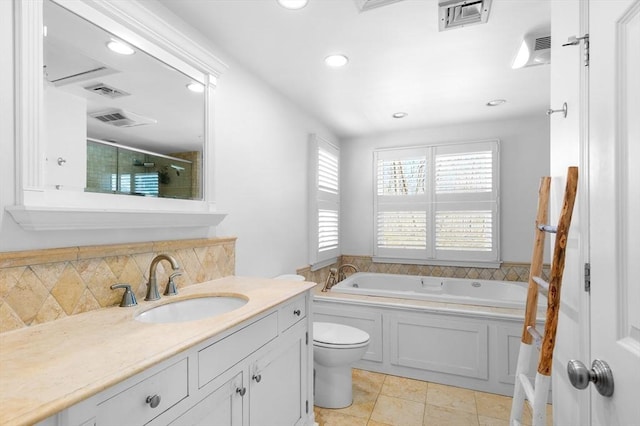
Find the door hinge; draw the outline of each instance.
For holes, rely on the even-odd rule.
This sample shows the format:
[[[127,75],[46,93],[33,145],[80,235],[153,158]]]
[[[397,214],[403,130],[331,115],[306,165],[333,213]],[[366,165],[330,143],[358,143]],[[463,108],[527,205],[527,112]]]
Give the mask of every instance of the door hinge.
[[[567,43],[563,44],[562,47],[569,46],[579,45],[580,41],[584,41],[584,66],[589,67],[589,56],[590,52],[589,41],[589,34],[585,34],[585,35],[581,37],[571,36],[568,38]]]
[[[305,410],[308,415],[309,412],[309,402],[307,399],[305,402]]]
[[[584,289],[586,292],[590,292],[591,282],[591,280],[590,263],[585,263],[584,268]]]
[[[309,337],[309,333],[307,332],[305,332],[305,344],[308,345]]]

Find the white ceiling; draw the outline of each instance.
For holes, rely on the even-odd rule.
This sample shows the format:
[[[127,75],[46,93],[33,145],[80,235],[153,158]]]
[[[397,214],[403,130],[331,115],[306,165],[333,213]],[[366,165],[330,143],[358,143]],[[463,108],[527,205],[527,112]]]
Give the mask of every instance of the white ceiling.
[[[438,0],[406,0],[360,13],[354,0],[311,0],[302,10],[285,10],[274,0],[159,0],[169,9],[254,73],[332,129],[338,137],[346,138],[375,133],[464,122],[492,120],[531,114],[545,114],[549,100],[549,64],[516,70],[510,68],[524,34],[550,26],[550,0],[493,0],[488,23],[438,32]],[[345,53],[350,59],[348,66],[331,70],[323,64],[323,58],[332,53]],[[507,99],[507,103],[498,107],[487,107],[485,102],[497,98]],[[390,116],[397,111],[408,112],[407,118],[395,119]]]

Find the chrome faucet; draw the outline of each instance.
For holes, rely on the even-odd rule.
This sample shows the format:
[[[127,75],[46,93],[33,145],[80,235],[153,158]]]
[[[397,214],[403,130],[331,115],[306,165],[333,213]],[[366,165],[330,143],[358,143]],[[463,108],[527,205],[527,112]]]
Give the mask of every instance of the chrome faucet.
[[[147,284],[147,292],[144,301],[151,301],[160,299],[160,295],[157,286],[157,281],[156,272],[157,266],[160,261],[165,260],[169,261],[174,271],[178,270],[180,267],[177,261],[172,256],[165,254],[158,254],[152,261],[150,265],[149,276],[149,280]]]

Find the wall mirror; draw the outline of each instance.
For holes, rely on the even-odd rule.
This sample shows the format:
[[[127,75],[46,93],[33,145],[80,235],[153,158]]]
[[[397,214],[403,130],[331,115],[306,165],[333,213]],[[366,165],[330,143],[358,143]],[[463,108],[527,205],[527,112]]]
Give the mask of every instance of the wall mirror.
[[[225,215],[216,212],[213,192],[212,99],[217,80],[227,66],[193,38],[172,26],[173,14],[145,1],[101,2],[78,0],[20,0],[15,2],[16,126],[17,149],[16,172],[16,205],[5,208],[22,227],[30,230],[90,229],[215,226]]]
[[[202,199],[201,171],[205,124],[204,76],[200,73],[190,76],[148,54],[141,49],[123,42],[120,38],[49,0],[45,0],[43,5],[44,99],[45,133],[48,146],[47,150],[55,155],[64,150],[57,148],[70,145],[77,146],[76,152],[86,152],[86,164],[73,164],[63,156],[56,157],[52,172],[46,177],[61,190],[65,190],[65,184],[57,181],[56,167],[80,169],[86,165],[85,191],[187,199]],[[86,148],[70,138],[82,138],[89,141]],[[73,155],[73,161],[82,162],[82,157]]]

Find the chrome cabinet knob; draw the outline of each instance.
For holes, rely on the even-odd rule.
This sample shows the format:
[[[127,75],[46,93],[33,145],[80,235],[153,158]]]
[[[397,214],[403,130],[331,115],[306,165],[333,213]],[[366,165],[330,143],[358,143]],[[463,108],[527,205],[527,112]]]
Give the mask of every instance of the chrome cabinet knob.
[[[299,316],[301,315],[301,310],[299,309],[297,309],[293,311],[294,315]]]
[[[258,384],[261,380],[261,375],[259,374],[255,374],[257,375],[253,375],[252,379],[256,381]]]
[[[240,396],[244,396],[246,393],[246,388],[244,387],[239,387],[236,389],[236,393],[240,395]]]
[[[581,361],[575,360],[569,360],[567,367],[567,371],[571,384],[578,389],[584,389],[588,386],[590,382],[593,382],[598,392],[602,395],[608,397],[612,396],[614,391],[614,383],[612,371],[607,363],[601,360],[595,359],[592,364],[592,368],[590,371]]]
[[[161,398],[159,395],[156,394],[152,396],[148,396],[146,399],[146,403],[148,403],[149,404],[151,408],[155,408],[160,404]]]

